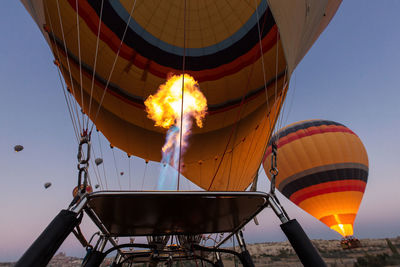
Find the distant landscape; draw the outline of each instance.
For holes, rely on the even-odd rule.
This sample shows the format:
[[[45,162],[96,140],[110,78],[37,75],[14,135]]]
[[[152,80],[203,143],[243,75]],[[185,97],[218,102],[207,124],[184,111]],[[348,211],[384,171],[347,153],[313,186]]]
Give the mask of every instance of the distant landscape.
[[[350,250],[343,250],[340,246],[340,240],[311,240],[319,251],[322,256],[329,267],[388,266],[400,266],[400,237],[386,239],[361,239],[362,247]],[[253,258],[254,263],[257,267],[276,266],[302,266],[293,249],[288,242],[270,242],[266,243],[249,244],[248,249]],[[76,267],[81,266],[82,259],[74,257],[67,256],[63,253],[59,253],[52,260],[48,266],[61,267]],[[224,267],[234,267],[236,262],[229,256],[224,256]],[[113,259],[106,259],[102,266],[109,266]],[[13,266],[13,263],[0,263],[0,267],[4,267]],[[178,266],[197,266],[194,264],[183,264]],[[145,265],[141,264],[136,266],[144,267]]]

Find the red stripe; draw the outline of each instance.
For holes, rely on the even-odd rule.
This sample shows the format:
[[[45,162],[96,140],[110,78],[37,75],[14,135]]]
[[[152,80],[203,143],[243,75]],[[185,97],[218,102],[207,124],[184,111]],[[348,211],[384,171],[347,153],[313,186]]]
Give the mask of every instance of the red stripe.
[[[364,181],[356,180],[347,180],[343,181],[336,181],[334,182],[338,182],[343,184],[336,185],[332,185],[333,182],[330,182],[322,184],[327,186],[324,188],[319,188],[315,190],[310,190],[310,188],[306,188],[298,191],[293,194],[290,198],[291,201],[297,205],[298,205],[303,201],[309,198],[324,194],[331,193],[349,191],[355,191],[362,192],[362,194],[365,190],[366,184]],[[343,183],[348,183],[344,185]]]
[[[110,94],[124,102],[137,108],[144,110],[145,106],[141,104],[131,101],[128,99],[122,96],[118,93],[111,90],[107,90],[106,94]],[[241,105],[241,101],[240,103],[235,104],[222,108],[212,111],[207,112],[207,115],[213,115],[226,111],[239,107]],[[253,100],[259,96],[264,94],[266,92],[262,90],[256,94],[252,95],[252,96],[245,99],[244,104],[249,102]],[[66,57],[65,50],[61,48],[58,44],[54,42],[52,38],[50,38],[51,43],[60,48],[59,51],[64,57]],[[105,90],[105,86],[100,82],[95,77],[94,82],[97,86]],[[92,79],[92,75],[83,69],[82,68],[82,72],[84,76],[90,79]],[[79,68],[79,65],[73,60],[69,58],[69,62],[77,68]],[[65,81],[69,81],[69,77],[65,77]],[[65,66],[60,62],[61,65]],[[279,80],[282,79],[281,77]]]
[[[310,127],[305,129],[301,129],[288,135],[281,138],[277,141],[277,147],[279,148],[292,142],[305,137],[312,136],[318,134],[328,133],[335,132],[340,132],[349,133],[355,135],[356,135],[353,131],[348,128],[344,126],[334,125],[322,125],[317,127],[315,126]],[[272,153],[272,147],[270,146],[269,145],[264,156],[263,162],[265,162],[266,158]]]
[[[120,48],[121,41],[102,21],[101,26],[100,39],[106,43],[116,54],[120,46],[119,56],[129,61],[137,67],[148,71],[154,75],[163,79],[170,73],[179,73],[182,71],[163,66],[154,62],[149,63],[149,59],[142,56],[130,47],[123,43]],[[257,43],[250,51],[234,60],[230,63],[216,68],[199,71],[185,71],[189,74],[196,78],[197,81],[200,82],[216,80],[222,77],[233,74],[247,66],[252,64],[258,60],[261,54],[259,46]],[[86,1],[80,1],[79,6],[79,15],[86,23],[93,33],[97,36],[99,19],[96,12],[92,8]],[[278,41],[277,27],[275,24],[268,34],[262,39],[262,47],[264,54],[270,50]],[[67,0],[70,4],[76,11],[75,2],[74,0]]]
[[[122,96],[118,93],[108,89],[106,93],[114,96],[124,102],[130,105],[143,110],[145,109],[145,105],[137,103],[132,101]],[[229,106],[212,111],[207,112],[207,115],[213,115],[226,111],[239,107],[241,103],[237,103]],[[253,100],[259,96],[264,94],[265,92],[261,90],[261,91],[256,94],[253,95],[245,99],[244,104],[245,104]],[[59,51],[65,58],[66,56],[65,51],[59,46],[55,43],[54,43],[52,38],[50,38],[51,43],[60,48]],[[99,87],[105,90],[105,86],[95,78],[94,83]],[[84,76],[90,79],[92,79],[92,75],[83,69],[82,68],[82,72]],[[77,68],[79,68],[79,65],[75,61],[70,58],[69,62]],[[65,81],[69,81],[69,77],[65,77]],[[64,66],[65,70],[66,69],[64,65],[60,62],[60,64]],[[282,79],[281,77],[279,80]],[[78,99],[77,100],[79,103]]]

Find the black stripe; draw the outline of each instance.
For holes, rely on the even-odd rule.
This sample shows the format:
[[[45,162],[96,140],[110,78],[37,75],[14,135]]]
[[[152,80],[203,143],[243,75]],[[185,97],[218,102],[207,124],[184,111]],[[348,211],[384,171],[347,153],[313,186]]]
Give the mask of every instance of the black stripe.
[[[107,90],[114,92],[125,99],[140,105],[144,107],[144,100],[142,97],[131,94],[126,93],[126,91],[122,89],[111,81],[108,85]],[[221,103],[212,105],[208,105],[208,112],[215,112],[232,106],[237,105],[242,102],[242,98],[237,98]],[[56,37],[53,33],[49,32],[51,39],[59,48],[61,50],[65,53],[65,47],[62,41]],[[244,101],[266,90],[265,89],[264,85],[246,94]],[[284,72],[279,73],[277,77],[267,81],[266,85],[267,87],[275,82],[279,80],[285,75],[285,70]],[[83,70],[92,76],[93,74],[93,69],[89,66],[83,62],[81,62],[81,66]],[[69,50],[67,50],[68,58],[72,61],[77,65],[79,65],[79,62],[76,56],[72,54]],[[105,88],[107,81],[96,73],[95,76],[95,80],[101,84]],[[62,65],[64,73],[69,73],[68,69],[67,69]],[[61,59],[58,60],[61,62]]]
[[[215,68],[231,62],[251,50],[255,45],[259,45],[259,40],[257,24],[256,23],[249,32],[237,42],[226,48],[213,54],[201,56],[186,56],[186,64],[185,68],[189,71],[198,71]],[[182,69],[182,65],[183,57],[178,55],[167,52],[146,41],[132,29],[128,27],[124,40],[125,44],[133,49],[141,55],[161,65],[176,69]],[[103,13],[102,18],[102,22],[116,34],[121,39],[125,30],[126,24],[113,9],[109,1],[104,1]],[[267,8],[263,15],[259,19],[262,31],[262,38],[264,38],[275,24],[271,11]],[[99,15],[102,1],[94,0],[87,0],[97,14]]]
[[[277,142],[280,139],[287,136],[288,135],[302,129],[306,129],[310,127],[316,127],[324,125],[333,125],[347,127],[337,122],[326,120],[311,120],[313,121],[308,121],[301,123],[296,124],[287,128],[286,128],[282,131],[277,132],[276,134],[272,136],[268,144],[269,147],[273,141]]]
[[[326,182],[345,180],[360,180],[367,183],[368,171],[358,168],[344,168],[342,169],[338,169],[334,170],[324,171],[308,175],[291,182],[282,188],[281,193],[288,198],[294,193],[300,190],[310,186],[320,184]]]

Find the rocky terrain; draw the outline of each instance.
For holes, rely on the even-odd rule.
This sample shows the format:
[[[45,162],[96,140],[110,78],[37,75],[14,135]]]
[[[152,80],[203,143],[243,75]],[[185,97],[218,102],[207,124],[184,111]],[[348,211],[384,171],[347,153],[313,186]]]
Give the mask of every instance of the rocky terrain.
[[[350,250],[343,250],[340,246],[340,240],[314,240],[312,241],[321,254],[328,265],[334,267],[354,267],[358,257],[372,256],[381,254],[393,255],[393,250],[388,245],[387,239],[361,239],[362,247]],[[253,258],[254,263],[257,267],[276,266],[302,266],[289,242],[268,242],[270,243],[249,244],[248,249]],[[52,260],[48,266],[61,267],[76,267],[80,266],[82,259],[67,256],[63,253],[59,253]],[[235,263],[231,256],[223,256],[225,267],[234,267]],[[390,239],[391,244],[400,252],[400,237]],[[13,266],[13,263],[0,263],[0,267]],[[109,266],[111,259],[107,259],[103,266]],[[176,266],[197,266],[195,265],[181,264]],[[137,267],[143,267],[146,266],[142,264]],[[395,264],[390,266],[400,266]],[[380,265],[370,265],[373,266],[382,266]],[[242,266],[238,264],[237,266]]]
[[[358,258],[367,255],[376,255],[385,253],[391,255],[392,253],[385,239],[361,239],[362,247],[350,250],[343,250],[340,246],[340,240],[312,240],[313,243],[323,257],[328,266],[353,267]],[[257,267],[274,266],[302,266],[289,242],[273,242],[269,243],[253,244],[248,245],[248,249],[253,258],[254,263]],[[400,253],[400,237],[392,238],[390,240]],[[233,261],[226,261],[224,266],[228,267],[235,266]]]

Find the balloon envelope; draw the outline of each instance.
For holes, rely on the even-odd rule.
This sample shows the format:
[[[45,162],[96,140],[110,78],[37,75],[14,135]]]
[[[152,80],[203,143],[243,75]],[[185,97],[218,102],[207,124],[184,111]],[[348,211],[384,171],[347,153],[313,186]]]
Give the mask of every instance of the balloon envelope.
[[[335,13],[341,0],[316,1],[300,0],[295,3],[278,0],[257,0],[251,3],[240,0],[218,1],[206,4],[201,1],[191,1],[184,13],[184,0],[157,1],[157,8],[153,2],[145,0],[131,1],[84,1],[22,0],[25,6],[42,30],[71,93],[84,112],[95,122],[96,126],[112,144],[129,154],[153,161],[162,161],[161,150],[165,140],[166,129],[154,126],[154,122],[147,117],[144,102],[172,74],[188,73],[199,82],[199,87],[207,99],[208,109],[203,128],[194,127],[188,148],[182,158],[184,164],[183,175],[202,188],[212,190],[244,190],[252,181],[258,170],[267,143],[285,97],[290,76],[295,67],[318,37]],[[76,27],[77,13],[79,17],[79,27]]]
[[[325,120],[309,120],[295,123],[284,128],[275,134],[272,139],[278,145],[277,156],[277,166],[279,173],[276,178],[276,188],[284,195],[301,208],[343,236],[353,235],[353,224],[366,187],[368,172],[368,157],[365,149],[359,137],[347,127],[339,123]],[[269,171],[271,167],[271,145],[269,145],[266,152],[263,163],[267,176],[271,177]]]

